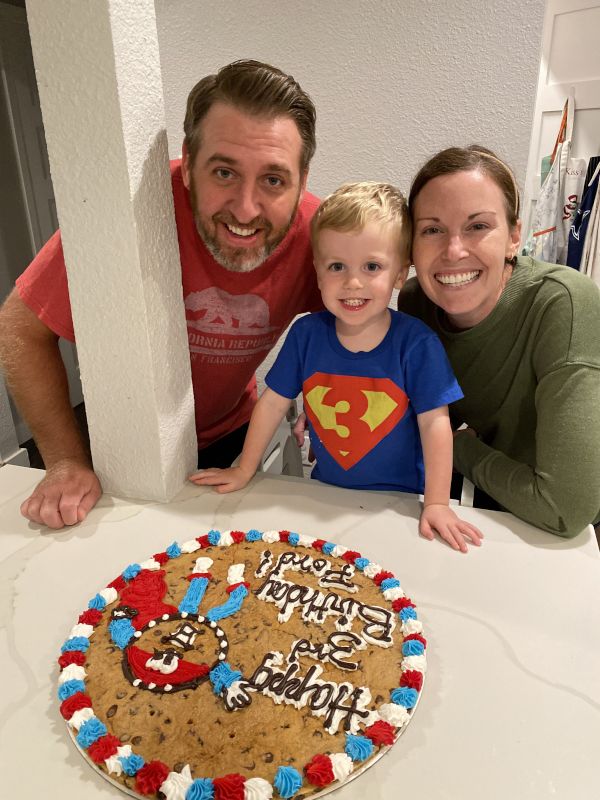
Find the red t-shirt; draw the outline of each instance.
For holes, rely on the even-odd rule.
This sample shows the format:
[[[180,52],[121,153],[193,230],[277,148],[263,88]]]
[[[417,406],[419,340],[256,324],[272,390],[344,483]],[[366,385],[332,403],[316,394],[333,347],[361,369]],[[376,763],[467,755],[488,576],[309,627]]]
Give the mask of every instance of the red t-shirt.
[[[209,253],[197,232],[189,200],[189,194],[183,183],[179,160],[170,163],[182,274],[182,280],[195,402],[196,426],[199,450],[248,421],[256,398],[255,370],[272,348],[283,331],[297,314],[322,309],[322,304],[316,281],[309,235],[309,223],[320,201],[306,192],[289,232],[274,253],[259,268],[247,273],[231,272],[220,266]],[[16,283],[20,298],[58,336],[75,341],[61,238],[57,230]]]

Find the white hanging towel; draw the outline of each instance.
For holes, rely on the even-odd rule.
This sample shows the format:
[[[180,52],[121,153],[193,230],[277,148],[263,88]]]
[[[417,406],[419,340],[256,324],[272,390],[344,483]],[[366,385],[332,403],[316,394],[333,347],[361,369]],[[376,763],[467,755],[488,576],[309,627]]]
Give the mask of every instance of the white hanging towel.
[[[553,263],[566,263],[568,244],[568,237],[571,221],[579,205],[585,177],[586,164],[585,159],[574,159],[570,157],[575,105],[574,98],[571,94],[565,103],[560,127],[552,156],[552,165],[542,187],[536,205],[531,232],[525,252],[541,260]]]
[[[599,182],[590,216],[580,266],[580,271],[592,278],[599,287],[600,285],[600,184]]]

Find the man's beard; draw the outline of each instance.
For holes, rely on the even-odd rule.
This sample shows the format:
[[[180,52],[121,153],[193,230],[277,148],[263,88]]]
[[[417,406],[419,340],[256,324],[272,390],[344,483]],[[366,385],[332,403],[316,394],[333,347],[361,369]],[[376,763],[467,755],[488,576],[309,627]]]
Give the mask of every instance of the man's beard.
[[[285,238],[295,218],[300,200],[300,190],[298,194],[289,221],[285,227],[274,232],[272,224],[266,219],[262,217],[257,217],[250,222],[242,224],[229,214],[225,213],[215,214],[212,218],[212,222],[215,233],[210,232],[203,222],[198,210],[197,195],[193,179],[190,186],[190,200],[197,232],[207,248],[217,263],[226,269],[233,272],[250,272],[261,266]],[[247,228],[261,228],[264,233],[264,244],[257,249],[238,248],[228,247],[225,253],[216,236],[216,227],[221,223]]]

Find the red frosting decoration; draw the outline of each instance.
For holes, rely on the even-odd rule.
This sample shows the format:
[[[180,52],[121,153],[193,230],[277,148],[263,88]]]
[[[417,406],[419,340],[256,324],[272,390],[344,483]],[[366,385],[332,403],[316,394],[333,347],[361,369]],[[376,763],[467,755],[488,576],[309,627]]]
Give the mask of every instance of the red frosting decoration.
[[[209,572],[205,573],[193,573],[187,576],[186,577],[187,580],[191,581],[192,579],[199,578],[206,578],[210,581],[212,578],[212,574]]]
[[[286,530],[283,530],[279,532],[279,537],[281,542],[283,542],[287,543],[289,539],[289,536],[290,532]]]
[[[401,674],[400,685],[420,691],[423,684],[423,675],[421,672],[414,670],[407,670]]]
[[[119,593],[124,589],[127,583],[120,574],[115,580],[108,584],[108,588],[113,588]]]
[[[417,633],[413,634],[411,634],[404,637],[404,641],[415,640],[421,642],[425,648],[427,646],[427,642],[425,638],[421,635]]]
[[[168,560],[169,562],[169,557],[167,553],[163,551],[164,552],[157,553],[152,556],[153,559],[158,562],[161,566],[164,565]]]
[[[365,729],[365,735],[376,745],[392,745],[395,740],[395,728],[390,723],[380,720]]]
[[[230,535],[235,543],[240,543],[244,541],[245,539],[245,533],[240,531],[232,531]]]
[[[361,554],[357,551],[348,551],[341,556],[341,558],[351,564],[353,564],[356,559],[361,557]]]
[[[394,576],[392,572],[386,571],[382,571],[373,577],[374,583],[379,587],[383,581],[388,578],[393,578]]]
[[[177,607],[163,603],[162,599],[168,590],[164,578],[165,573],[161,570],[153,572],[148,570],[142,570],[121,593],[121,603],[136,609],[138,613],[131,621],[134,628],[138,630],[144,627],[150,620],[155,619],[165,614],[177,614]]]
[[[85,653],[78,651],[68,651],[59,656],[58,662],[61,668],[62,669],[71,664],[75,664],[82,667],[85,663],[86,657]]]
[[[331,760],[327,755],[321,754],[316,754],[304,768],[305,774],[310,783],[316,786],[325,786],[334,781],[335,777],[333,771]]]
[[[213,779],[214,791],[214,796],[215,800],[244,800],[244,786],[246,779],[240,774],[235,773],[229,774],[222,777]]]
[[[60,706],[60,712],[64,719],[69,720],[76,711],[86,708],[92,708],[92,702],[90,697],[86,694],[82,692],[77,692],[62,702]]]
[[[139,793],[146,795],[155,794],[166,779],[170,771],[168,766],[164,763],[156,759],[145,764],[136,774],[136,788]]]
[[[87,752],[90,757],[95,763],[100,764],[105,760],[116,754],[117,748],[121,746],[121,742],[118,737],[108,734],[101,737],[88,748]]]
[[[245,582],[239,582],[232,584],[227,587],[226,591],[230,594],[233,590],[242,585],[245,586],[249,591],[250,589],[250,585],[249,583],[244,581]]]
[[[206,548],[211,546],[208,536],[209,535],[204,535],[200,537],[197,537],[196,541],[200,544],[202,548]]]
[[[102,612],[96,609],[87,609],[78,617],[78,622],[84,624],[89,624],[94,626],[98,624],[102,618]]]
[[[169,684],[175,686],[202,677],[210,671],[210,666],[205,663],[197,664],[181,659],[178,664],[177,669],[168,675],[146,667],[146,662],[153,657],[153,653],[146,652],[134,645],[127,648],[127,657],[129,665],[134,675],[146,683],[153,683],[160,687]]]
[[[415,607],[415,604],[409,599],[411,598],[403,597],[397,599],[392,602],[392,608],[395,612],[399,613],[403,609],[407,607]]]
[[[317,539],[312,543],[312,547],[317,550],[322,551],[323,546],[326,542],[326,540],[322,539]]]

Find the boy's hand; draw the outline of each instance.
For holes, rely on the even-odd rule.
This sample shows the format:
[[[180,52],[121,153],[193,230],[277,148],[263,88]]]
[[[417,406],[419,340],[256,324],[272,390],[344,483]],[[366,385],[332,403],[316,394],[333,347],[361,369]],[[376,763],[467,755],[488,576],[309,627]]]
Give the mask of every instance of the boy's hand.
[[[446,504],[431,504],[423,508],[419,524],[419,533],[425,538],[433,540],[435,532],[454,549],[463,552],[467,552],[467,538],[472,545],[480,546],[483,535],[476,527],[458,517]]]
[[[201,470],[189,476],[188,480],[202,486],[206,485],[211,486],[215,486],[215,490],[219,493],[229,493],[244,488],[253,477],[254,473],[250,474],[238,466],[225,469],[211,468]]]

